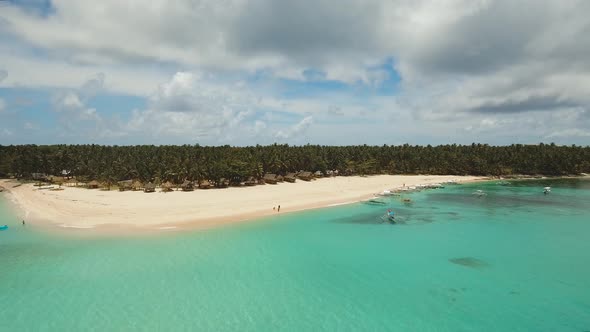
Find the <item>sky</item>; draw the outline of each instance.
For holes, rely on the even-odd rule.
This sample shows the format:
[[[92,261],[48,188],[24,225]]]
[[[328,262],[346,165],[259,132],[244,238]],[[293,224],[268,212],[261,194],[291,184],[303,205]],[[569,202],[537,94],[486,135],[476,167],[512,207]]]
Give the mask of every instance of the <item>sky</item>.
[[[250,145],[271,143],[345,145],[488,143],[493,145],[546,143],[590,145],[590,1],[578,0],[252,0],[113,0],[91,1],[69,0],[0,0],[0,144],[151,144]]]

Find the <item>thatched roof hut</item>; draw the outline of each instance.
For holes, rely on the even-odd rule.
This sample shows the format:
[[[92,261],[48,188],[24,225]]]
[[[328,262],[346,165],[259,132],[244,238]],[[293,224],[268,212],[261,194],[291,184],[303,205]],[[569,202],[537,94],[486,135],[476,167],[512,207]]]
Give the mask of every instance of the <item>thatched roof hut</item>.
[[[220,180],[216,182],[216,187],[221,188],[226,188],[230,185],[229,184],[230,181],[224,178],[221,178]]]
[[[98,181],[94,180],[90,182],[87,185],[88,189],[95,189],[99,188],[100,185]]]
[[[72,178],[68,180],[65,183],[65,185],[70,187],[74,187],[78,185],[78,180],[74,178]]]
[[[47,175],[44,173],[31,173],[31,177],[33,180],[46,181],[47,179]]]
[[[300,180],[308,181],[312,180],[314,176],[313,177],[313,173],[309,172],[301,172],[298,174],[298,178],[302,179]]]
[[[277,175],[276,179],[278,183],[279,182],[283,182],[284,181],[284,177],[281,175]]]
[[[62,185],[60,184],[62,184],[66,181],[64,177],[58,176],[51,176],[47,178],[50,179],[48,180],[54,184]]]
[[[258,184],[258,182],[254,177],[250,177],[243,183],[247,186],[254,186]]]
[[[277,176],[276,174],[268,173],[264,175],[263,179],[265,183],[270,184],[276,184],[277,182]]]
[[[118,184],[119,191],[131,190],[132,188],[133,181],[131,180],[122,180],[124,181],[119,181]]]
[[[161,185],[161,191],[166,192],[171,192],[174,186],[173,185],[171,182],[167,181]]]
[[[296,182],[296,174],[294,173],[289,173],[284,177],[284,181],[286,181],[292,183]]]
[[[194,189],[194,185],[192,181],[186,180],[181,184],[182,191],[193,191]]]
[[[206,180],[202,180],[199,184],[198,187],[201,189],[207,189],[211,188],[211,184],[210,181]]]
[[[131,189],[134,191],[142,190],[143,189],[143,185],[140,181],[136,180],[135,182],[134,180],[131,186]]]
[[[337,176],[338,174],[338,170],[329,170],[326,172],[326,176]]]
[[[152,182],[148,182],[144,187],[144,192],[147,193],[155,192],[156,187]]]

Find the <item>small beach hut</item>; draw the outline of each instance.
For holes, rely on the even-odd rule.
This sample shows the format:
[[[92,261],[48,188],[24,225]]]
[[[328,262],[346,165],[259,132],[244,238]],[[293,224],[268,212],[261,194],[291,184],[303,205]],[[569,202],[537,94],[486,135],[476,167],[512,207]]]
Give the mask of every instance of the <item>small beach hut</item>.
[[[132,183],[131,188],[134,191],[138,191],[143,189],[143,184],[139,181],[137,180]]]
[[[194,189],[194,185],[192,181],[186,180],[181,184],[181,187],[182,191],[193,191]]]
[[[166,192],[171,192],[173,188],[173,184],[171,182],[167,181],[161,185],[161,191]]]
[[[47,179],[47,175],[44,173],[31,173],[31,177],[33,180],[42,181],[46,181]]]
[[[58,176],[52,176],[48,177],[49,181],[54,184],[58,184],[60,185],[64,183],[66,181],[64,177]]]
[[[155,192],[156,187],[152,182],[148,182],[145,186],[144,188],[144,192],[146,193],[150,193]]]
[[[67,180],[65,184],[67,186],[72,187],[76,187],[78,185],[78,181],[74,178],[70,178],[72,179]]]
[[[122,180],[124,181],[119,181],[118,184],[119,191],[131,190],[132,188],[133,181],[131,180]]]
[[[289,173],[285,175],[284,180],[285,181],[292,183],[296,182],[296,177],[295,173]]]
[[[211,188],[211,184],[209,180],[202,180],[199,184],[199,186],[198,184],[199,189],[207,189]]]
[[[266,174],[265,174],[263,178],[264,182],[264,183],[271,184],[277,184],[277,176],[276,174],[268,173]]]
[[[313,178],[313,173],[309,172],[300,172],[298,175],[299,179],[306,181],[311,181]]]
[[[253,177],[249,177],[247,181],[246,181],[243,183],[247,186],[255,186],[257,184],[257,180]]]
[[[88,189],[98,189],[100,184],[99,183],[98,181],[94,180],[90,181],[87,185]]]
[[[229,185],[229,180],[225,179],[226,178],[221,178],[220,180],[216,182],[216,187],[221,188],[227,188]]]

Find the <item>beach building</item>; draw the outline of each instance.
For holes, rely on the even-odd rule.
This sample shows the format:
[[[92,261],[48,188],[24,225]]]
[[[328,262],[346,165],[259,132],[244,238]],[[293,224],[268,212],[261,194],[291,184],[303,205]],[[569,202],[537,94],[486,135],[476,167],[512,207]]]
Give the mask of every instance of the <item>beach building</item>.
[[[133,182],[131,188],[134,191],[138,191],[143,189],[143,184],[139,181],[137,180]]]
[[[211,188],[211,184],[209,180],[202,180],[199,184],[199,189],[207,189]]]
[[[221,178],[220,180],[216,182],[216,187],[221,188],[227,188],[229,185],[230,181],[224,178]]]
[[[268,173],[266,174],[265,174],[263,178],[264,182],[264,183],[269,184],[277,184],[277,176],[276,174]]]
[[[66,181],[64,185],[68,186],[69,187],[77,187],[78,185],[78,180],[74,178],[70,178],[70,179]]]
[[[144,188],[144,192],[146,193],[150,193],[155,192],[156,187],[152,182],[148,182],[145,186]]]
[[[296,173],[289,173],[285,175],[284,180],[284,181],[292,183],[295,183],[296,181]]]
[[[122,191],[131,190],[132,188],[133,181],[131,180],[122,180],[124,181],[119,181],[118,184],[119,191]]]
[[[169,180],[161,185],[161,191],[164,192],[169,192],[173,191],[173,185]]]
[[[193,191],[194,189],[194,185],[192,181],[186,180],[181,184],[181,187],[182,191]]]
[[[311,181],[314,177],[314,176],[312,172],[301,172],[298,174],[298,178],[305,181]]]
[[[47,179],[47,175],[44,173],[31,173],[31,177],[33,180],[42,181],[46,181]]]
[[[247,186],[255,186],[258,182],[254,177],[250,177],[243,183]]]
[[[90,181],[87,185],[88,189],[98,189],[100,185],[98,181],[94,180]]]

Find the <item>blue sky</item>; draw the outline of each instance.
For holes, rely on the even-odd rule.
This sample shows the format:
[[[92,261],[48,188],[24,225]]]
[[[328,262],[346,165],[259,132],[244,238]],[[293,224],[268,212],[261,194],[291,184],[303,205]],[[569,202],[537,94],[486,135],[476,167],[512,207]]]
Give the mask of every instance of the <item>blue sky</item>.
[[[0,144],[51,143],[245,145],[278,143],[303,144],[435,144],[480,142],[494,144],[553,142],[586,145],[590,144],[590,60],[584,55],[590,53],[585,32],[590,25],[588,1],[547,1],[455,0],[446,2],[434,1],[326,0],[286,2],[267,0],[180,0],[172,3],[156,0],[151,2],[107,0],[95,3],[66,0],[13,0],[0,3]]]

